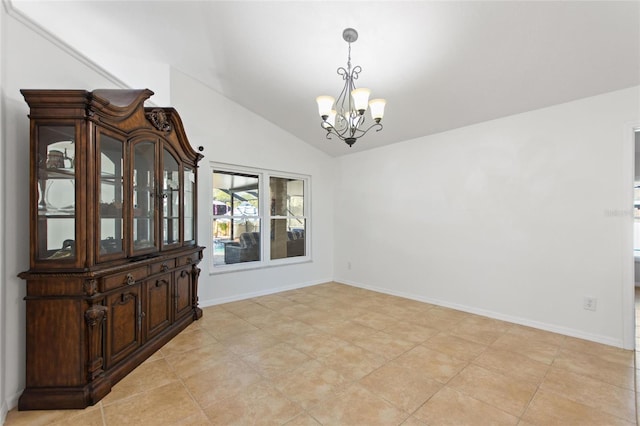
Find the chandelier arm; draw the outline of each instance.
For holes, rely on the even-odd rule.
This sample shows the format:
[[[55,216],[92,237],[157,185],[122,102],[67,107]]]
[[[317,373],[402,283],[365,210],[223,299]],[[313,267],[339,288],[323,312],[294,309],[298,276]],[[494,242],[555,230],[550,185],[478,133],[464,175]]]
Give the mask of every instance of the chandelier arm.
[[[350,95],[349,86],[349,80],[346,80],[346,82],[342,89],[342,90],[337,99],[336,103],[336,107],[338,113],[345,117],[345,111],[350,111],[351,108],[345,109],[345,102]],[[351,107],[348,103],[346,107]]]
[[[321,121],[321,128],[322,128],[327,132],[326,134],[326,138],[328,139],[332,139],[330,135],[334,135],[338,137],[339,139],[344,140],[345,136],[344,135],[346,132],[347,128],[346,128],[341,131],[340,131],[325,121]]]
[[[363,131],[359,129],[358,130],[363,133],[359,134],[358,138],[362,137],[372,129],[377,127],[376,131],[380,131],[383,129],[383,125],[380,123],[373,123],[370,127]]]
[[[339,67],[337,70],[337,74],[341,76],[343,80],[347,80],[349,77],[349,72],[343,67]]]
[[[345,95],[344,95],[347,100],[348,107],[348,111],[350,116],[350,120],[352,119],[351,115],[353,114],[354,110],[353,100],[351,94],[355,88],[353,78],[353,73],[350,73],[349,77],[347,81],[347,86]],[[350,127],[355,124],[351,123],[350,124],[349,128]]]
[[[343,118],[336,117],[336,122],[334,126],[324,126],[324,120],[321,124],[321,127],[327,131],[332,130],[335,135],[342,139],[349,137],[354,137],[358,138],[364,135],[364,131],[359,128],[366,122],[365,116],[357,113],[352,113]]]
[[[359,73],[362,72],[362,68],[359,66],[355,66],[352,71],[351,74],[352,81],[353,80],[357,80],[359,76]]]
[[[323,128],[327,132],[325,136],[327,139],[332,140],[331,136],[335,136],[344,142],[346,139],[353,138],[358,139],[363,136],[371,130],[375,128],[377,133],[383,129],[383,125],[380,123],[374,123],[365,130],[357,129],[358,135],[352,134],[345,136],[346,130],[341,132],[339,132],[333,127]]]

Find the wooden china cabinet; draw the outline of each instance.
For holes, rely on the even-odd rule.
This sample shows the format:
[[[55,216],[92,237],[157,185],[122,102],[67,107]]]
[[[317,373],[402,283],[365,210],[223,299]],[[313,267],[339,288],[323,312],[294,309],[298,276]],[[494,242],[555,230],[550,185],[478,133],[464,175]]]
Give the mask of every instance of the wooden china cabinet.
[[[203,156],[191,149],[178,114],[173,108],[144,108],[144,102],[154,93],[148,90],[21,90],[30,108],[30,269],[18,275],[26,281],[26,387],[19,400],[19,410],[82,408],[96,403],[110,391],[112,386],[202,314],[198,306],[197,287],[203,248],[196,243],[197,163]]]

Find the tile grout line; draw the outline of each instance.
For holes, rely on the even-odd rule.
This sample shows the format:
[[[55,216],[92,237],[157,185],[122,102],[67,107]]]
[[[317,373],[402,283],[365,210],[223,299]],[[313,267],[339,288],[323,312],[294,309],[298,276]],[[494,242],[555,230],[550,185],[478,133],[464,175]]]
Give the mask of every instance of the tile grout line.
[[[523,421],[523,418],[529,409],[533,401],[539,392],[541,387],[550,371],[557,356],[558,356],[560,350],[559,346],[558,349],[553,359],[550,364],[548,364],[547,368],[544,375],[538,383],[537,382],[535,393],[534,391],[519,417],[519,422]]]

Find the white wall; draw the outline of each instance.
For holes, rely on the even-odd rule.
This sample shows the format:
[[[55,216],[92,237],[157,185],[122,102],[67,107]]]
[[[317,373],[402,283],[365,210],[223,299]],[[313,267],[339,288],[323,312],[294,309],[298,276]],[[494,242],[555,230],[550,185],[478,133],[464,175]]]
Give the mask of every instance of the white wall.
[[[618,346],[633,345],[632,335],[632,290],[625,289],[632,286],[631,244],[631,220],[632,150],[632,127],[640,123],[639,91],[638,87],[508,117],[340,158],[336,190],[335,247],[335,280],[594,340]],[[597,312],[583,310],[583,296],[597,297]]]
[[[15,405],[24,385],[25,331],[25,282],[16,276],[29,267],[28,224],[28,206],[29,176],[28,172],[29,132],[28,107],[19,91],[23,88],[35,89],[40,88],[62,89],[75,88],[114,88],[119,87],[103,71],[95,69],[79,60],[73,53],[62,46],[46,39],[43,35],[9,14],[2,8],[3,29],[2,62],[3,67],[2,92],[2,131],[0,144],[3,148],[1,161],[3,184],[0,188],[4,219],[2,223],[2,287],[3,295],[1,307],[5,329],[2,334],[3,358],[2,404],[11,410]]]
[[[3,179],[0,189],[0,239],[3,243],[0,264],[2,287],[0,293],[1,311],[0,362],[2,381],[0,388],[0,424],[4,421],[6,410],[14,407],[24,386],[25,352],[25,282],[16,276],[29,267],[28,224],[28,176],[29,134],[28,108],[19,91],[23,88],[76,89],[119,88],[132,77],[124,75],[114,76],[97,65],[31,24],[15,12],[0,8],[2,27],[2,76],[2,130],[0,134],[0,167]],[[176,100],[172,105],[178,110],[185,124],[186,132],[194,146],[204,145],[206,157],[201,164],[199,180],[200,200],[207,200],[211,190],[208,175],[208,161],[213,160],[308,174],[312,180],[312,232],[318,236],[330,234],[333,228],[332,195],[333,186],[332,159],[174,70],[170,83]],[[313,245],[313,262],[298,265],[209,277],[207,266],[210,254],[208,249],[202,267],[199,296],[204,305],[331,280],[333,271],[332,244],[329,238],[317,238]],[[200,202],[198,229],[201,244],[207,245],[209,233],[207,202]],[[119,73],[124,68],[115,66]]]
[[[7,332],[4,306],[6,298],[6,289],[4,285],[0,285],[0,327],[0,423],[3,423],[9,408],[7,404],[7,390],[5,385],[6,381],[6,366],[5,357],[6,347],[6,338]],[[4,55],[0,55],[0,164],[4,166],[5,160],[4,147],[6,123],[3,112],[4,110],[5,62]],[[5,207],[5,198],[0,196],[0,253],[6,253],[5,234],[4,230],[6,226],[4,213]],[[6,38],[5,35],[5,25],[6,13],[4,7],[0,6],[0,52],[4,52]],[[6,185],[7,179],[5,167],[0,172],[0,194],[6,193]],[[4,259],[0,254],[0,277],[5,277]]]
[[[199,298],[203,306],[265,294],[285,289],[331,281],[333,274],[333,247],[331,239],[323,237],[333,233],[333,196],[335,163],[332,158],[312,147],[301,142],[295,137],[179,72],[172,69],[171,92],[172,105],[180,112],[190,142],[194,147],[203,146],[205,158],[200,162],[199,177],[198,242],[208,246],[212,235],[209,218],[211,213],[210,203],[206,202],[212,193],[212,184],[210,162],[225,163],[302,174],[311,175],[311,217],[310,226],[312,262],[293,265],[219,274],[210,274],[212,249],[205,250],[205,257],[200,265]]]

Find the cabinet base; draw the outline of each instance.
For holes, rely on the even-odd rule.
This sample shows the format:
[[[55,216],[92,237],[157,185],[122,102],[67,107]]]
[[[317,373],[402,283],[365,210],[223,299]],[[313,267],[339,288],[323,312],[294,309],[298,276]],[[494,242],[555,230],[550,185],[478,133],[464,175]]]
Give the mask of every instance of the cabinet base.
[[[27,387],[19,398],[18,411],[38,410],[82,409],[94,405],[109,393],[114,385],[193,322],[202,317],[202,310],[197,306],[191,315],[187,315],[175,322],[172,326],[149,341],[125,360],[109,369],[100,377],[91,383],[81,387]]]
[[[99,401],[111,391],[111,383],[107,380],[97,380],[91,384],[83,387],[66,388],[68,387],[29,388],[25,389],[19,399],[18,408],[20,411],[27,410],[45,410],[68,409],[82,409],[95,404]]]

